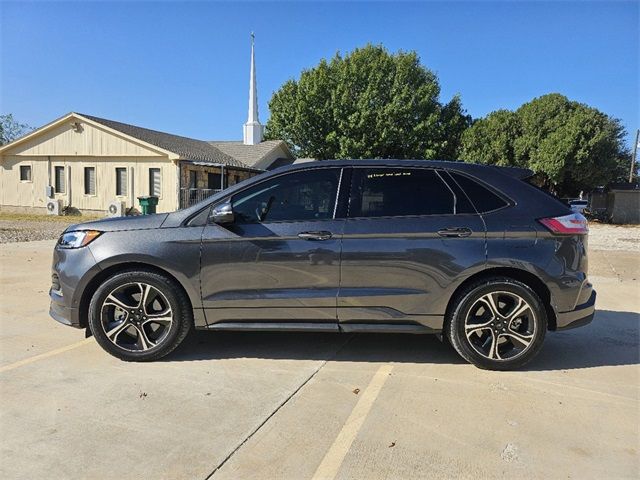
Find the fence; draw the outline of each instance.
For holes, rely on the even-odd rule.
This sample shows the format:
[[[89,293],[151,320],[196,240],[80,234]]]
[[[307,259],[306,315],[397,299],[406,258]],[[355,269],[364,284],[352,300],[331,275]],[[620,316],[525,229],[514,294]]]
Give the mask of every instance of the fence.
[[[220,189],[210,189],[188,188],[180,188],[180,208],[186,208],[199,202],[211,196],[212,195],[221,191]]]

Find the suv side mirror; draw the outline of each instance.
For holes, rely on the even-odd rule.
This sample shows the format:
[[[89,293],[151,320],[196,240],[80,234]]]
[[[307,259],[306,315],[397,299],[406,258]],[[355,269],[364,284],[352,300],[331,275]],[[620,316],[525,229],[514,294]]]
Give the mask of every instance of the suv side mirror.
[[[221,225],[227,225],[233,223],[235,219],[233,211],[231,201],[225,201],[224,203],[216,205],[211,211],[209,217],[209,221]]]

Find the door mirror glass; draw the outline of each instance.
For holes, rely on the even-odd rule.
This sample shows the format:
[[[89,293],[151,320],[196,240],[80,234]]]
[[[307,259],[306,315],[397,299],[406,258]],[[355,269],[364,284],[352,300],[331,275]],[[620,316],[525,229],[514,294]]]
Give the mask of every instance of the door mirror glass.
[[[209,216],[210,223],[215,223],[221,225],[226,225],[234,223],[235,217],[233,211],[232,205],[230,201],[226,201],[213,207]]]

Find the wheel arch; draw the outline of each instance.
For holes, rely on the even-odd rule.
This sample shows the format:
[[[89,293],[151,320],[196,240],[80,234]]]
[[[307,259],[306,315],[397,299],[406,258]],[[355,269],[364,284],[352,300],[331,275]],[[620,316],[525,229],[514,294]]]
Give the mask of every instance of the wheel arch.
[[[193,311],[193,303],[188,293],[180,281],[168,271],[160,267],[140,262],[129,262],[125,263],[119,263],[108,267],[102,270],[93,277],[86,286],[83,291],[79,303],[79,314],[80,326],[83,328],[89,328],[88,317],[89,305],[94,294],[99,287],[105,280],[114,275],[127,271],[141,271],[150,272],[162,275],[174,282],[176,286],[182,290],[189,302],[190,307]]]
[[[528,271],[516,268],[508,267],[495,267],[486,269],[472,275],[464,280],[456,289],[452,295],[447,305],[445,317],[445,323],[449,319],[455,306],[455,302],[460,292],[466,288],[471,284],[480,281],[484,279],[498,276],[507,277],[520,281],[530,287],[542,300],[547,314],[548,330],[556,330],[557,326],[556,313],[551,303],[551,293],[549,289],[539,277]]]

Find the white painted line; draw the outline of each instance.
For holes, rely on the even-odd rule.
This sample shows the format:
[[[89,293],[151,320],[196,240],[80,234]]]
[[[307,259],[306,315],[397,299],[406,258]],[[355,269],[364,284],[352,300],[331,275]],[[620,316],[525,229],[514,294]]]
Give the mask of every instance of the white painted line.
[[[336,476],[350,448],[390,373],[393,368],[391,365],[383,365],[378,370],[354,407],[350,415],[330,448],[323,459],[313,476],[313,480],[333,480]]]
[[[24,359],[4,366],[0,367],[0,373],[12,370],[19,367],[63,353],[69,351],[87,344],[93,342],[93,338],[87,338],[83,340],[48,352],[47,352]]]

